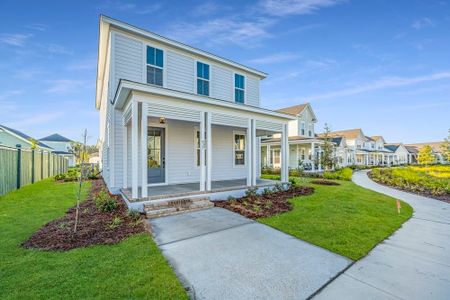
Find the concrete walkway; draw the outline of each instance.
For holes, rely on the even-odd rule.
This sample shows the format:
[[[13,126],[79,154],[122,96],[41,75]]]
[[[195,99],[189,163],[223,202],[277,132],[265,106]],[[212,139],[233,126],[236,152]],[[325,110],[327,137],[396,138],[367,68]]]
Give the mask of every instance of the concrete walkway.
[[[221,208],[214,208],[206,210],[150,220],[155,240],[185,286],[189,287],[195,299],[306,299],[328,282],[352,262],[348,259],[300,240],[284,233]]]
[[[410,204],[414,209],[414,216],[402,226],[397,232],[384,242],[380,244],[365,257],[353,265],[340,276],[333,281],[314,298],[317,299],[450,299],[450,205],[440,201],[407,193],[377,184],[368,178],[366,170],[354,174],[353,181],[360,186],[400,199]]]

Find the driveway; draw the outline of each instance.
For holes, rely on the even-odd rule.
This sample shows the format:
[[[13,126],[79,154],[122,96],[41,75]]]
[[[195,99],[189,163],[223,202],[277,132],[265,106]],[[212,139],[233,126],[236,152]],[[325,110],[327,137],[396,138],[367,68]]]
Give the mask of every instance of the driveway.
[[[213,208],[205,210],[151,220],[155,240],[185,286],[189,287],[193,296],[197,299],[303,299],[310,296],[348,266],[351,262],[350,260],[300,240],[284,233],[221,208]]]
[[[353,177],[353,181],[360,186],[400,199],[410,204],[414,209],[413,217],[388,239],[380,244],[365,257],[350,267],[340,276],[329,284],[314,299],[450,299],[450,205],[440,201],[400,191],[377,184],[369,179],[366,172],[356,172]]]

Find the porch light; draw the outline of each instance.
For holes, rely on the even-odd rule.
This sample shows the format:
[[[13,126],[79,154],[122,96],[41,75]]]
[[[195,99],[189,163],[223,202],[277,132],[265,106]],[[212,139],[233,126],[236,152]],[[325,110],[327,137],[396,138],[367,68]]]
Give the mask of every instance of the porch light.
[[[160,117],[159,122],[161,124],[165,124],[166,122],[166,121],[165,117]]]

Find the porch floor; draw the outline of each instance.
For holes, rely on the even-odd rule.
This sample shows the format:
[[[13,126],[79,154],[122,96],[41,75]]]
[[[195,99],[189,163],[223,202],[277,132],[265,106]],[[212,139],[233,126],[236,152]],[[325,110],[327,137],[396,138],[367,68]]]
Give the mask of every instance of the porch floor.
[[[148,197],[146,198],[132,199],[131,188],[123,189],[121,191],[131,202],[161,199],[174,197],[194,195],[205,194],[217,192],[247,188],[246,184],[247,182],[245,178],[243,179],[212,181],[211,184],[211,191],[199,192],[199,182],[179,184],[173,184],[157,186],[152,186],[148,187]],[[256,184],[257,187],[267,186],[276,184],[279,181],[264,179],[257,179]],[[141,195],[141,188],[139,188],[139,195]]]

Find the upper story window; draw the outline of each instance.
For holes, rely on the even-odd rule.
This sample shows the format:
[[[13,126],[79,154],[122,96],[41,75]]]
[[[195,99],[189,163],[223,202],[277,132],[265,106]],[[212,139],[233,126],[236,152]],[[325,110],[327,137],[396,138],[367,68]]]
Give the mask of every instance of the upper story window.
[[[163,51],[159,49],[148,46],[147,47],[147,83],[156,85],[163,86]]]
[[[202,95],[209,96],[209,81],[210,77],[209,72],[209,65],[199,62],[197,62],[197,94]]]
[[[313,136],[313,125],[311,124],[309,125],[308,136],[311,137]]]
[[[244,103],[245,95],[245,78],[244,76],[239,74],[235,74],[235,86],[234,84],[235,90],[235,102],[238,103]]]
[[[305,134],[305,122],[301,122],[301,135],[304,136]]]

